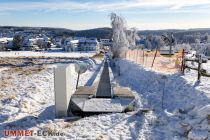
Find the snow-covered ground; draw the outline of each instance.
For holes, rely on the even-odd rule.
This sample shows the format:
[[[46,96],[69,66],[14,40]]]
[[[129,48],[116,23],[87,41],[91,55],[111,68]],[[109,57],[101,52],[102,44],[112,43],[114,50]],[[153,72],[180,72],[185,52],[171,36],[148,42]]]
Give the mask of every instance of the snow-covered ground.
[[[60,63],[54,63],[54,61],[50,61],[52,59],[36,59],[35,65],[21,65],[22,60],[17,61],[13,59],[11,60],[7,60],[12,62],[14,61],[18,63],[14,68],[14,64],[10,67],[11,63],[5,68],[1,66],[0,69],[0,122],[0,138],[4,136],[3,130],[18,129],[31,129],[34,127],[38,129],[38,124],[46,123],[54,119],[54,82],[53,69]],[[92,76],[93,76],[101,61],[99,60],[96,65],[92,60],[87,58],[84,58],[80,60],[73,60],[63,59],[59,62],[74,63],[80,61],[86,62],[89,66],[88,71],[80,76],[79,86],[86,85],[90,84],[94,79],[90,80]],[[73,86],[77,87],[76,86],[77,75],[75,71],[74,77],[74,81]],[[41,62],[46,65],[40,65]],[[47,65],[45,61],[49,61]]]
[[[0,57],[61,57],[74,58],[87,57],[91,57],[97,53],[95,52],[61,52],[63,51],[57,52],[42,52],[26,51],[12,51],[8,52],[0,52]]]
[[[210,139],[210,98],[210,78],[202,77],[200,83],[196,82],[197,80],[197,72],[193,71],[188,71],[183,75],[179,73],[164,75],[164,74],[155,72],[150,69],[146,69],[140,66],[122,59],[119,63],[121,70],[121,76],[117,77],[116,80],[117,83],[122,86],[126,86],[130,87],[133,91],[137,92],[142,103],[144,107],[148,107],[152,109],[155,120],[153,122],[149,127],[150,129],[149,139],[188,139]],[[204,66],[210,71],[210,61]],[[163,102],[163,109],[162,106],[162,100]]]
[[[169,75],[165,75],[155,72],[150,69],[146,69],[134,63],[124,60],[120,60],[119,63],[121,71],[121,76],[115,76],[115,83],[120,86],[129,87],[135,93],[137,98],[136,107],[146,107],[153,110],[146,113],[137,112],[106,114],[96,115],[82,118],[78,120],[69,122],[62,119],[54,119],[54,98],[53,75],[53,70],[54,64],[48,65],[29,66],[22,68],[11,68],[3,69],[0,73],[1,82],[0,91],[0,137],[3,136],[2,130],[19,129],[40,130],[44,130],[56,132],[64,132],[66,137],[69,139],[137,139],[148,140],[152,139],[157,140],[169,140],[173,139],[177,140],[184,139],[210,139],[210,119],[208,115],[210,114],[210,78],[202,77],[200,84],[196,82],[197,74],[195,71],[190,71],[183,75],[178,73]],[[82,79],[78,85],[84,85],[87,83],[91,83],[90,80],[98,66],[93,64],[92,61],[87,60],[85,61],[94,66],[81,76]],[[205,67],[209,69],[210,63],[208,63]],[[42,137],[36,137],[36,139],[42,139]],[[162,107],[162,98],[163,100],[163,110]],[[164,91],[164,99],[162,97]],[[76,74],[74,78],[76,79]]]

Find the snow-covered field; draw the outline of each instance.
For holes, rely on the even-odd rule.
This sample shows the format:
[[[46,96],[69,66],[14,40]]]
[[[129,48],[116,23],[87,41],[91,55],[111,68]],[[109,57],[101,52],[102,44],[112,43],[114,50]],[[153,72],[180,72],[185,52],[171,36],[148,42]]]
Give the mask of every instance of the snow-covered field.
[[[121,77],[116,78],[116,82],[123,86],[128,86],[134,91],[138,93],[140,100],[144,106],[153,109],[154,119],[153,123],[149,125],[150,130],[149,139],[188,139],[206,139],[210,139],[210,117],[209,119],[210,111],[210,78],[202,77],[200,83],[196,82],[197,78],[197,72],[193,71],[189,71],[184,75],[179,73],[164,75],[160,73],[155,72],[150,69],[146,69],[140,66],[122,59],[119,63],[121,67]],[[210,61],[205,67],[210,71]],[[162,98],[163,100],[163,110],[162,107]],[[162,97],[164,91],[164,97]]]
[[[62,119],[54,119],[54,98],[53,75],[53,68],[55,64],[29,66],[25,67],[9,67],[0,69],[0,133],[0,137],[3,137],[3,130],[18,129],[41,130],[45,130],[53,132],[64,132],[67,139],[128,139],[157,140],[169,140],[173,139],[177,140],[186,139],[210,139],[210,117],[208,116],[210,113],[210,78],[201,77],[201,83],[196,83],[197,74],[193,71],[186,72],[186,74],[182,75],[178,73],[169,75],[164,75],[142,67],[126,60],[120,60],[119,63],[121,70],[121,76],[116,76],[115,81],[117,85],[131,88],[137,97],[136,107],[146,107],[153,110],[146,113],[137,112],[106,114],[96,115],[82,118],[78,120],[69,122]],[[89,60],[84,60],[93,66],[82,76],[79,85],[84,85],[89,82],[98,66],[94,64]],[[163,106],[162,110],[162,95],[164,91]],[[210,69],[210,62],[206,67]],[[36,139],[44,139],[41,137],[36,137]],[[76,79],[76,73],[74,78]]]
[[[38,124],[43,125],[44,122],[47,127],[47,122],[50,122],[54,117],[54,83],[53,70],[56,65],[62,63],[74,63],[80,61],[82,61],[90,65],[88,71],[80,76],[79,86],[85,85],[89,85],[92,81],[90,79],[94,74],[99,64],[100,60],[95,64],[91,59],[85,58],[79,60],[67,59],[44,59],[26,60],[30,62],[33,61],[33,65],[25,62],[25,59],[10,59],[5,60],[1,59],[2,64],[0,66],[0,121],[0,138],[4,136],[3,130],[20,129],[34,129],[32,127],[39,128]],[[76,88],[76,81],[77,75],[75,71],[74,78],[74,85]],[[3,66],[6,65],[6,67]]]
[[[88,57],[92,57],[97,52],[80,52],[82,53],[78,52],[61,52],[63,51],[59,52],[42,52],[26,51],[12,51],[8,52],[0,52],[0,57],[62,57],[73,58]]]

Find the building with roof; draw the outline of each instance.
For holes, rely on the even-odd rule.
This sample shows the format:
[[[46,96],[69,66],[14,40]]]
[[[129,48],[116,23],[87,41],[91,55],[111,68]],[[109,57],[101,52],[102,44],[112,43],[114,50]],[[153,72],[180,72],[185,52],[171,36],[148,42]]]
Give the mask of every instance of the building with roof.
[[[13,46],[13,38],[12,38],[2,37],[4,38],[0,38],[0,51],[3,51],[7,49],[8,48],[12,48]]]
[[[96,38],[83,38],[77,39],[67,38],[64,42],[64,47],[63,45],[64,50],[68,52],[73,51],[99,51],[100,45]]]

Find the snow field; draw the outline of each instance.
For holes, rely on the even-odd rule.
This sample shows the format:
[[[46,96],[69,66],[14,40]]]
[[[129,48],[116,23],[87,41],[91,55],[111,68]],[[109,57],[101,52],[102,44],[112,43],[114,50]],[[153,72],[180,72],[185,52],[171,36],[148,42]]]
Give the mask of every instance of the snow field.
[[[153,110],[147,113],[136,112],[107,114],[103,114],[85,117],[73,122],[67,122],[62,119],[54,119],[54,98],[53,75],[53,69],[56,65],[39,66],[42,68],[24,67],[23,71],[27,71],[31,69],[35,69],[38,71],[29,72],[25,74],[20,70],[11,68],[3,69],[0,73],[1,83],[0,90],[0,130],[9,129],[19,129],[42,130],[61,132],[65,132],[65,139],[141,139],[139,140],[152,139],[158,140],[167,139],[183,140],[190,139],[208,139],[210,129],[209,125],[210,83],[210,79],[202,76],[201,83],[196,83],[197,73],[193,71],[186,72],[186,74],[182,75],[178,73],[174,74],[166,74],[155,72],[150,69],[146,69],[129,61],[121,60],[117,62],[120,66],[120,70],[121,76],[116,76],[115,81],[116,85],[120,86],[129,87],[135,94],[137,98],[136,105],[136,110],[140,107],[147,107]],[[81,75],[81,79],[79,85],[85,85],[94,74],[95,70],[97,69],[97,65],[87,59],[88,60],[81,60],[89,64],[89,70],[85,73]],[[161,106],[163,90],[165,84],[163,110]],[[43,139],[43,137],[36,137],[36,139]],[[75,85],[77,75],[75,74]],[[163,76],[168,77],[164,80]]]
[[[209,138],[210,134],[209,132],[210,130],[209,120],[210,110],[210,78],[202,77],[201,83],[196,83],[197,77],[197,73],[193,71],[186,72],[186,74],[182,75],[178,73],[174,74],[166,74],[167,79],[164,79],[162,73],[158,73],[142,67],[126,60],[122,60],[117,63],[119,64],[121,71],[121,76],[116,79],[117,83],[122,86],[127,86],[138,93],[142,100],[144,106],[153,109],[155,117],[157,117],[156,123],[152,126],[152,130],[155,135],[150,136],[156,139],[183,139],[190,138],[194,137],[194,139]],[[163,110],[161,105],[162,101],[163,90],[164,92]],[[210,67],[207,67],[209,71]],[[208,62],[207,66],[210,64]]]
[[[97,53],[95,52],[42,52],[26,51],[12,51],[8,52],[0,52],[0,57],[53,57],[51,58],[60,57],[75,58],[86,57],[91,57],[95,55]]]

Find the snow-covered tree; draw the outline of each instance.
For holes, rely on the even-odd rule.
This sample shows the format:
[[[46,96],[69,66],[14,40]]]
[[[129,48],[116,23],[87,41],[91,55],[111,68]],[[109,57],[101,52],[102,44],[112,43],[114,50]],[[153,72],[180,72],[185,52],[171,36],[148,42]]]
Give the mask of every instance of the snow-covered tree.
[[[152,49],[160,49],[161,46],[164,46],[164,42],[160,36],[154,36],[152,40]]]
[[[129,43],[129,48],[135,48],[136,46],[136,41],[140,39],[139,35],[138,37],[138,32],[136,28],[131,28],[131,29],[127,31],[127,39]]]
[[[150,49],[152,49],[152,45],[150,40],[146,39],[144,44],[146,49],[152,50]]]
[[[202,43],[198,44],[195,44],[193,47],[194,51],[195,50],[197,54],[203,54],[207,56],[210,56],[210,43]]]
[[[153,36],[151,34],[147,36],[145,41],[144,45],[146,49],[152,50],[152,40]]]
[[[204,39],[206,43],[209,43],[210,41],[210,36],[207,32],[204,36]]]
[[[195,39],[195,44],[200,44],[200,39]]]
[[[177,44],[174,46],[174,50],[177,51],[182,51],[182,49],[183,49],[188,52],[191,50],[191,45],[189,44],[184,43],[182,44]]]
[[[126,26],[126,22],[123,17],[116,15],[118,14],[112,13],[111,14],[111,22],[113,37],[112,35],[113,41],[112,51],[115,58],[124,58],[127,50],[129,46],[129,40],[128,42],[126,32],[127,30]]]

